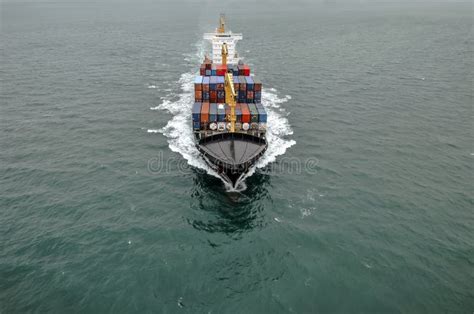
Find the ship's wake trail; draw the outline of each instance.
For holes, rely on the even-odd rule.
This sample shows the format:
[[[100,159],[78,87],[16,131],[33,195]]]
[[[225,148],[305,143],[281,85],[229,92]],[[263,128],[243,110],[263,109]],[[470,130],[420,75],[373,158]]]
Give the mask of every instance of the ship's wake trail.
[[[272,88],[263,88],[262,93],[262,102],[266,109],[268,114],[267,131],[267,137],[268,147],[265,153],[253,167],[244,177],[240,179],[235,188],[229,183],[220,177],[216,171],[209,167],[201,156],[195,145],[191,119],[191,109],[194,102],[193,91],[194,93],[194,79],[197,74],[194,70],[204,57],[204,42],[196,44],[198,49],[196,54],[185,56],[185,60],[194,65],[192,71],[181,75],[178,81],[181,89],[178,93],[171,92],[167,95],[161,98],[162,102],[160,105],[150,108],[152,110],[162,110],[167,111],[173,115],[173,116],[159,132],[166,136],[171,150],[180,154],[186,159],[189,165],[204,170],[209,174],[221,179],[224,183],[227,191],[232,192],[240,192],[246,189],[245,179],[253,174],[257,168],[262,168],[270,163],[275,161],[277,156],[284,154],[288,148],[297,143],[284,137],[293,134],[292,130],[286,117],[287,115],[281,105],[291,99],[291,96],[279,97],[276,90]]]

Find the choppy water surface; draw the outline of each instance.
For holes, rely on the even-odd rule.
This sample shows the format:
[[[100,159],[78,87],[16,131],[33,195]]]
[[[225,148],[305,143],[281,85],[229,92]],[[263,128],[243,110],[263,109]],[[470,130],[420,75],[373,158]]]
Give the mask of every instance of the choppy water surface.
[[[466,2],[377,4],[370,2],[280,5],[245,3],[153,3],[2,2],[1,21],[1,93],[0,236],[0,312],[207,312],[299,312],[471,312],[474,308],[474,277],[472,97],[473,73],[472,5]],[[189,118],[193,78],[207,47],[200,36],[214,27],[220,11],[226,11],[231,29],[245,36],[237,48],[264,83],[264,103],[270,112],[269,149],[250,177],[233,193],[204,165],[193,145]]]

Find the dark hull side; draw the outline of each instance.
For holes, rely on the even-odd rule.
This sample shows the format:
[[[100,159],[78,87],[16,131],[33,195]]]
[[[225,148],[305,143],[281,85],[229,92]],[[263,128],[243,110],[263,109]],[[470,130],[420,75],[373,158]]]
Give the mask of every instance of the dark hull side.
[[[222,133],[209,136],[202,139],[197,142],[197,147],[209,165],[214,169],[226,180],[235,186],[240,177],[247,173],[249,169],[266,151],[267,145],[265,138],[263,138],[243,133]]]

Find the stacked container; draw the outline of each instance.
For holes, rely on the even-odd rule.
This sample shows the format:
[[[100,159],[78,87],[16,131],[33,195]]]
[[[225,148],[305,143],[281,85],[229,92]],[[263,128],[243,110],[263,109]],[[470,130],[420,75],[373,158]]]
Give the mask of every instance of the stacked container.
[[[201,110],[200,123],[201,121],[201,129],[205,129],[204,130],[208,128],[210,112],[210,104],[208,103],[202,103]]]
[[[201,127],[201,122],[200,124],[201,118],[201,105],[203,105],[199,102],[195,102],[192,109],[192,113],[193,129],[195,130],[199,130]]]
[[[254,77],[253,76],[254,88],[254,102],[257,103],[261,103],[262,91],[262,84],[260,80]]]
[[[202,82],[202,98],[204,102],[209,102],[210,100],[210,89],[209,82],[210,84],[210,79],[208,76],[204,76]]]
[[[196,77],[194,82],[195,100],[192,111],[193,130],[210,130],[224,131],[229,128],[230,116],[230,107],[225,102],[225,75],[229,70],[233,75],[233,79],[234,89],[237,95],[237,103],[235,108],[236,122],[236,130],[266,130],[267,114],[264,107],[261,103],[262,95],[262,82],[255,77],[250,76],[250,67],[247,65],[217,65],[209,63],[203,63],[200,68],[200,75]]]
[[[195,102],[202,102],[202,83],[203,77],[201,76],[197,76],[195,79],[194,87],[195,93]]]

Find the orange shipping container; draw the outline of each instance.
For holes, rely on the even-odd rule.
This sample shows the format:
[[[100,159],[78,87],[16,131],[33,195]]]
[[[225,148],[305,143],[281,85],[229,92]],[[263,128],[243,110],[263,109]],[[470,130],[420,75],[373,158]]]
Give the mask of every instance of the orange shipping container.
[[[247,104],[245,103],[241,103],[240,106],[241,106],[242,116],[242,122],[245,123],[250,123],[250,111]]]
[[[209,121],[209,117],[210,103],[203,103],[201,107],[201,123],[208,123]]]

